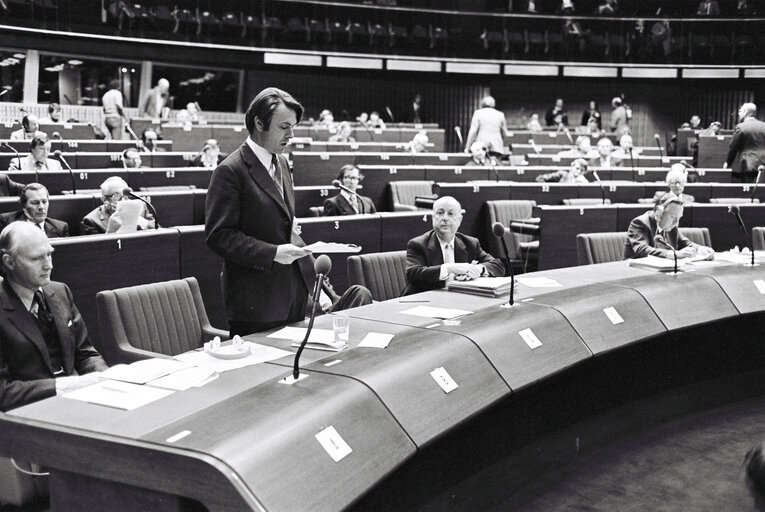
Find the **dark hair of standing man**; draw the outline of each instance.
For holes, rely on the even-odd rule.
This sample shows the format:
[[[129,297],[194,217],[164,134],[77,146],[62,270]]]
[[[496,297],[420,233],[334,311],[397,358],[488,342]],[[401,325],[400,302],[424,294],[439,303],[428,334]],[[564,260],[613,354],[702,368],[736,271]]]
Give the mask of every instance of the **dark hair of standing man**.
[[[282,103],[296,113],[297,121],[301,120],[303,112],[303,106],[288,93],[277,88],[270,87],[263,90],[253,99],[246,112],[245,117],[245,124],[247,131],[251,134],[255,128],[255,118],[257,117],[263,125],[264,131],[269,129],[274,110]]]

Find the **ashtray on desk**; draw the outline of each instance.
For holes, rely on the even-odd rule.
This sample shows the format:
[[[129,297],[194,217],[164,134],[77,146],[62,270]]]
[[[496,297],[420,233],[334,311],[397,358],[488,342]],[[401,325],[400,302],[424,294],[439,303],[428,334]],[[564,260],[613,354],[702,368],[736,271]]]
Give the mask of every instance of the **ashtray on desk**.
[[[205,347],[205,353],[217,358],[229,360],[243,358],[249,356],[251,352],[249,346],[245,345],[238,347],[231,345],[222,346],[217,350],[213,351]]]

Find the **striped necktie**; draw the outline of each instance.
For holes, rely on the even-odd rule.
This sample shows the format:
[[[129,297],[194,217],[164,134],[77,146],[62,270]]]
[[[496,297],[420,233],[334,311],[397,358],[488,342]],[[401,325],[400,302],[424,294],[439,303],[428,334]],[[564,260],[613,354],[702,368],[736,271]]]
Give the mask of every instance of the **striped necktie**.
[[[270,170],[269,168],[269,173],[272,178],[281,197],[283,198],[284,194],[282,185],[281,174],[279,167],[277,163],[277,158],[276,153],[272,155]]]

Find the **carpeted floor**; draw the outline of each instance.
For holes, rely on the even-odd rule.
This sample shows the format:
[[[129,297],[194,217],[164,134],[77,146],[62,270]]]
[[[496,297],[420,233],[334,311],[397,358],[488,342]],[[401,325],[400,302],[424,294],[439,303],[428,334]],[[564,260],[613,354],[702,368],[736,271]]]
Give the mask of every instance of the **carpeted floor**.
[[[431,501],[424,510],[478,510],[538,512],[577,511],[596,512],[689,512],[753,511],[755,507],[744,482],[743,458],[749,448],[765,438],[765,396],[692,414],[620,439],[610,445],[593,451],[540,477],[520,491],[489,507],[457,489],[440,497],[440,504]],[[494,486],[502,483],[490,477],[483,479],[483,485]],[[495,489],[487,490],[487,494],[502,495]]]

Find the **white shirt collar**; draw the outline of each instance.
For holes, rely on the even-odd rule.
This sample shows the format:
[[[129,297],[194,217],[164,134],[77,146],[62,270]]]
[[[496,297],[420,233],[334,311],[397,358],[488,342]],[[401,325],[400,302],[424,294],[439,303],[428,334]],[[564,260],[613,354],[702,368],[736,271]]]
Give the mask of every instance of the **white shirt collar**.
[[[252,140],[249,135],[245,141],[248,146],[254,153],[266,170],[270,172],[271,163],[273,155],[271,152],[260,146]]]
[[[8,279],[8,283],[22,302],[28,312],[31,309],[34,297],[34,292],[41,289],[34,290],[24,287],[18,284],[11,279]]]
[[[437,238],[442,249],[446,249],[448,247],[454,248],[454,236],[451,240],[447,241],[444,241],[437,233]]]
[[[352,198],[353,196],[347,192],[343,190],[340,191],[340,192],[343,197],[344,197],[351,205],[353,200]]]

